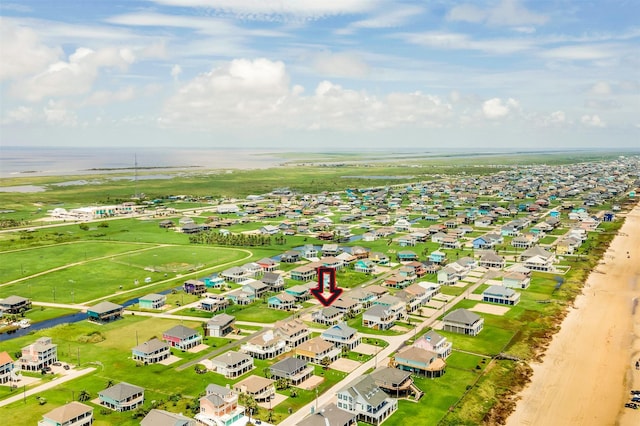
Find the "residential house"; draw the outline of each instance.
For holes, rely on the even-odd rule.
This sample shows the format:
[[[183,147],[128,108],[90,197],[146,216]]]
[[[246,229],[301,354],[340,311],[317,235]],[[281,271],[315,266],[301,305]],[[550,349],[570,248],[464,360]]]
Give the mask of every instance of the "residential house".
[[[15,367],[14,362],[10,355],[6,352],[0,352],[0,384],[4,384],[11,381],[12,373]]]
[[[397,251],[397,255],[398,261],[402,262],[406,262],[415,261],[418,259],[418,255],[414,252],[410,250],[403,250],[398,252]]]
[[[414,342],[413,346],[430,351],[436,353],[438,357],[445,359],[451,354],[452,350],[452,343],[445,337],[441,335],[434,330],[431,330]]]
[[[251,294],[257,299],[261,298],[264,295],[270,290],[270,287],[266,284],[260,281],[249,279],[244,282],[242,287],[242,291],[246,293]]]
[[[362,318],[362,325],[365,327],[380,330],[388,330],[393,326],[396,319],[395,313],[387,307],[382,305],[373,305],[364,312]]]
[[[359,246],[355,246],[351,247],[351,254],[357,258],[358,259],[365,259],[369,257],[369,250],[363,247]]]
[[[204,299],[200,300],[199,304],[201,309],[208,312],[217,312],[226,309],[229,303],[227,299],[221,295],[211,295]]]
[[[291,250],[286,252],[281,255],[280,261],[284,263],[295,263],[299,261],[300,261],[300,252],[295,250]]]
[[[269,287],[268,291],[273,292],[280,291],[284,289],[284,278],[279,273],[271,272],[265,272],[261,279],[262,282]]]
[[[275,363],[269,368],[270,373],[272,378],[277,379],[287,379],[292,386],[297,386],[311,377],[314,371],[313,367],[308,366],[308,362],[300,358],[288,357]]]
[[[357,415],[341,409],[332,403],[330,403],[323,407],[311,415],[306,417],[301,421],[297,423],[297,426],[357,426]]]
[[[209,426],[239,426],[245,424],[244,419],[245,407],[238,405],[238,395],[229,388],[214,384],[207,385],[205,396],[200,398],[200,411],[195,417],[200,423]]]
[[[163,333],[163,340],[167,342],[172,347],[182,350],[188,350],[202,343],[202,335],[197,331],[181,325],[177,325]]]
[[[188,280],[184,282],[183,287],[184,291],[189,294],[200,295],[205,293],[207,289],[204,282],[199,280]]]
[[[153,339],[136,346],[132,350],[132,360],[144,363],[144,365],[157,363],[170,357],[171,353],[169,344],[165,342],[161,341],[156,338],[151,338]]]
[[[142,405],[144,401],[144,388],[124,382],[121,382],[98,393],[99,403],[103,406],[115,411],[129,411],[134,410]]]
[[[235,290],[226,294],[225,297],[231,303],[238,305],[248,305],[252,303],[255,299],[254,293],[246,292],[241,289],[239,290]]]
[[[278,233],[280,231],[278,227],[273,225],[265,225],[260,228],[260,233],[266,235],[274,235]]]
[[[97,304],[87,309],[88,320],[99,323],[104,323],[112,321],[121,318],[124,308],[123,306],[108,301],[104,301]]]
[[[93,409],[94,408],[79,402],[73,401],[56,408],[42,415],[44,417],[38,422],[38,426],[91,426],[93,423]]]
[[[514,237],[511,242],[511,245],[515,248],[529,248],[534,244],[533,240],[527,237],[527,236],[522,235],[520,236]]]
[[[324,244],[321,249],[322,251],[322,255],[326,257],[336,256],[342,252],[342,250],[339,246],[338,244]]]
[[[235,317],[223,313],[213,316],[206,324],[205,329],[206,335],[214,337],[223,337],[228,334],[234,330]]]
[[[381,388],[377,386],[374,378],[370,375],[363,375],[349,385],[338,392],[338,408],[348,411],[357,415],[357,420],[375,425],[379,425],[397,410],[397,400],[389,397],[386,394]]]
[[[538,246],[534,246],[529,249],[524,251],[520,256],[520,260],[527,269],[546,272],[553,269],[553,263],[555,259],[555,254],[549,252]]]
[[[511,288],[498,285],[491,285],[482,293],[483,301],[485,302],[501,304],[505,305],[514,306],[518,304],[520,300],[520,293],[516,292]]]
[[[212,359],[211,363],[215,371],[223,375],[227,378],[235,378],[244,374],[254,368],[254,363],[253,359],[250,355],[234,351],[228,351]]]
[[[331,306],[338,310],[343,314],[355,314],[359,313],[362,309],[362,305],[357,301],[347,296],[343,296],[335,300]]]
[[[307,300],[310,296],[309,286],[300,285],[296,285],[285,289],[285,293],[290,295],[294,297],[297,302]]]
[[[240,351],[249,355],[256,359],[264,360],[265,359],[271,359],[285,352],[286,342],[282,337],[276,335],[272,329],[253,337],[240,347]]]
[[[402,275],[398,272],[389,275],[384,278],[384,285],[388,287],[399,289],[405,288],[415,281],[415,277],[409,277]]]
[[[503,276],[502,285],[506,287],[511,288],[525,289],[529,287],[531,279],[531,272],[526,273],[524,272],[510,271],[512,272],[508,272]]]
[[[21,349],[22,354],[19,362],[21,370],[30,371],[40,371],[58,361],[57,354],[57,344],[53,344],[51,337],[40,337],[32,344]]]
[[[441,264],[445,262],[447,257],[445,253],[439,250],[438,250],[431,252],[429,256],[429,260],[437,264]]]
[[[311,281],[317,278],[317,267],[320,266],[315,263],[311,263],[313,264],[302,265],[290,271],[290,275],[291,279],[301,281]]]
[[[149,294],[139,298],[139,305],[140,309],[153,309],[155,310],[162,309],[166,302],[166,295],[158,294]]]
[[[386,254],[378,252],[373,252],[369,254],[369,259],[376,264],[380,266],[388,266],[390,262],[389,258]]]
[[[370,374],[373,378],[377,386],[383,390],[388,395],[396,398],[413,396],[413,400],[416,401],[422,397],[423,393],[414,383],[413,381],[411,372],[392,367],[383,367],[375,370]]]
[[[419,347],[409,346],[399,351],[393,358],[393,364],[396,368],[419,375],[432,378],[439,377],[444,374],[446,365],[445,361],[434,352]]]
[[[452,285],[456,283],[462,278],[463,274],[464,268],[457,263],[453,262],[444,266],[444,267],[437,272],[437,280],[438,284],[443,285]]]
[[[251,275],[246,275],[246,270],[241,267],[234,266],[223,271],[220,275],[226,280],[234,283],[238,283],[242,281]]]
[[[234,392],[241,394],[245,394],[252,397],[257,402],[263,402],[271,400],[275,395],[275,391],[274,380],[254,375],[252,375],[233,385]]]
[[[376,265],[375,264],[372,260],[366,259],[360,259],[355,262],[354,267],[354,271],[363,273],[372,274],[375,272]]]
[[[286,320],[278,321],[274,324],[274,333],[285,341],[287,350],[290,350],[296,347],[310,338],[310,334],[309,327],[301,319],[290,319]]]
[[[204,283],[207,288],[221,288],[225,286],[225,282],[224,278],[223,278],[216,273],[208,277],[203,278]]]
[[[344,314],[339,310],[332,306],[331,306],[312,312],[312,320],[315,322],[326,325],[332,325],[336,324],[343,319]]]
[[[140,423],[140,426],[196,426],[197,422],[193,419],[180,414],[158,409],[151,409]]]
[[[480,258],[479,265],[486,268],[502,269],[505,265],[505,260],[503,257],[492,251],[486,251]]]
[[[343,258],[330,256],[326,257],[322,257],[319,262],[321,266],[325,268],[329,268],[333,269],[337,271],[340,270],[345,266],[345,262]],[[341,253],[339,256],[347,255],[349,257],[351,256],[346,253]],[[355,260],[355,258],[352,259]]]
[[[484,323],[484,319],[478,315],[466,309],[461,308],[453,311],[444,316],[443,321],[443,330],[467,335],[476,336],[482,330]]]
[[[323,361],[325,358],[330,362],[332,362],[339,358],[341,354],[341,350],[332,343],[322,339],[319,335],[299,345],[295,350],[295,354],[299,358],[318,365],[322,365]]]
[[[359,287],[361,288],[356,288],[352,290],[348,293],[348,297],[354,300],[359,303],[362,308],[368,308],[373,302],[377,297],[374,293],[369,290],[368,287]]]
[[[282,310],[289,310],[293,308],[296,302],[296,298],[287,293],[283,293],[269,297],[267,304],[269,308],[277,309]]]
[[[271,258],[263,258],[255,262],[262,268],[263,272],[272,272],[276,270],[278,268],[279,264],[277,261]]]
[[[300,250],[300,252],[304,258],[309,259],[314,259],[318,257],[318,251],[314,245],[312,244],[305,244]]]
[[[25,298],[20,296],[13,295],[0,300],[0,312],[12,314],[18,314],[25,311],[31,309],[32,304],[30,299]]]
[[[385,307],[391,311],[395,317],[396,320],[402,320],[407,318],[407,311],[405,302],[400,298],[395,296],[389,295],[383,295],[373,302],[373,305],[380,305]]]
[[[259,276],[263,274],[263,272],[264,272],[262,268],[259,264],[254,262],[250,262],[245,264],[240,267],[244,272],[244,277],[247,278],[254,278]]]
[[[325,340],[334,344],[341,348],[344,347],[351,351],[360,344],[362,340],[360,335],[357,330],[347,325],[346,323],[342,322],[331,327],[321,333],[321,337]]]

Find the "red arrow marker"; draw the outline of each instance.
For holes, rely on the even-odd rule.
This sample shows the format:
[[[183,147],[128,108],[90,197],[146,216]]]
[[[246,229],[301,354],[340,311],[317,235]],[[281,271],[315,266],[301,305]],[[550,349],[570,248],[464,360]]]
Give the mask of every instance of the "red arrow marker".
[[[324,267],[320,267],[317,269],[318,281],[318,287],[310,289],[310,291],[323,306],[328,307],[343,293],[343,289],[337,287],[335,279],[335,269]],[[328,284],[328,293],[325,293],[325,284]]]

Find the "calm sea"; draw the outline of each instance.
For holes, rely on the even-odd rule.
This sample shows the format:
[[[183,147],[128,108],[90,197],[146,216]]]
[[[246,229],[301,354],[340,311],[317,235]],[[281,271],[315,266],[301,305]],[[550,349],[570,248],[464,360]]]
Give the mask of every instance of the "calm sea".
[[[59,175],[108,173],[123,172],[125,168],[134,169],[136,162],[139,169],[150,168],[185,168],[222,169],[226,168],[241,169],[270,168],[286,161],[272,152],[253,150],[223,150],[211,149],[135,148],[130,149],[116,148],[65,148],[0,147],[0,177],[13,177],[33,175]]]

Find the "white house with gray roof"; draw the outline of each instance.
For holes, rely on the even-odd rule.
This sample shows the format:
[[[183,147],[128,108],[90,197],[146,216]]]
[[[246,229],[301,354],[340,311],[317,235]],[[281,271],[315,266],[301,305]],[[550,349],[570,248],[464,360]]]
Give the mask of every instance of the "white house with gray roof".
[[[235,378],[244,374],[254,368],[253,358],[249,355],[233,351],[229,351],[212,359],[211,363],[216,372],[223,375],[228,378]]]
[[[321,334],[322,339],[332,343],[339,347],[346,347],[350,350],[352,350],[361,343],[362,339],[357,330],[349,326],[344,322],[332,326]]]
[[[443,321],[443,330],[467,335],[476,336],[482,330],[484,323],[484,319],[478,315],[466,309],[461,308],[451,312],[444,316]]]
[[[296,425],[298,426],[357,426],[357,415],[339,408],[335,404],[331,403],[323,407],[313,414],[305,418]]]
[[[485,290],[482,294],[483,300],[485,302],[501,304],[510,306],[514,306],[518,304],[520,300],[520,294],[511,288],[498,285],[492,285]]]
[[[144,388],[124,382],[121,382],[98,393],[99,401],[101,405],[115,411],[127,411],[134,410],[143,404],[144,400]]]
[[[362,421],[374,425],[379,425],[397,410],[397,400],[389,397],[375,382],[374,378],[369,375],[365,375],[360,377],[337,393],[338,400],[337,407],[351,413],[356,414],[358,421]]]

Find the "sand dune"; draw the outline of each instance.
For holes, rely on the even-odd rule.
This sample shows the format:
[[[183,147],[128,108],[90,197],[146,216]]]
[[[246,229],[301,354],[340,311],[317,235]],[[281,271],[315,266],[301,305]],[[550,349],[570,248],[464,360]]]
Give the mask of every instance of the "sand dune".
[[[605,255],[605,264],[598,267],[599,273],[591,273],[580,296],[576,297],[575,308],[571,308],[558,333],[553,339],[541,364],[533,364],[533,380],[522,392],[515,411],[509,418],[507,424],[511,426],[534,425],[591,425],[595,426],[612,425],[630,426],[640,424],[640,410],[625,409],[623,404],[629,400],[629,389],[640,389],[640,371],[635,369],[635,363],[640,357],[640,305],[634,310],[634,298],[640,299],[640,205],[635,206]]]

